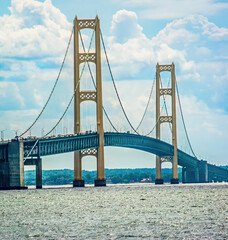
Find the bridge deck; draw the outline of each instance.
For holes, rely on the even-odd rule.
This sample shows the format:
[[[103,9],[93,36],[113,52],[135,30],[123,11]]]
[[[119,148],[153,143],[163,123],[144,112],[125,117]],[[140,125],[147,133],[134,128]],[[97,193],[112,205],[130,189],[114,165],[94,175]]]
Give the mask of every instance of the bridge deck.
[[[30,155],[30,158],[41,156],[45,156],[64,153],[78,151],[88,149],[98,148],[99,144],[99,139],[97,133],[89,133],[87,134],[70,135],[66,136],[52,137],[40,139],[37,142],[37,139],[24,140],[24,157],[26,157],[33,147],[36,142],[37,144],[32,151]],[[173,146],[163,141],[150,137],[142,136],[134,134],[126,133],[118,133],[106,132],[104,135],[104,145],[106,146],[123,147],[135,149],[148,152],[157,155],[161,157],[166,157],[173,156]],[[178,165],[185,167],[196,168],[199,164],[200,160],[199,160],[184,152],[178,149]],[[208,173],[214,176],[220,176],[228,180],[228,170],[208,163]],[[0,159],[7,159],[7,143],[0,143]]]
[[[36,156],[38,153],[40,156],[44,156],[63,153],[83,150],[93,148],[97,148],[99,144],[99,139],[97,133],[88,133],[90,134],[71,135],[67,136],[63,136],[52,138],[52,137],[38,140],[39,142],[32,152],[31,156]],[[126,133],[118,133],[106,132],[104,135],[104,142],[105,146],[125,147],[130,148],[136,149],[148,152],[162,157],[167,156],[173,156],[173,146],[163,141],[150,137],[142,136],[134,134]],[[199,160],[192,156],[178,149],[178,165],[185,167],[194,167],[198,166]],[[24,142],[24,151],[26,156],[36,141],[35,139],[33,140],[28,140]],[[209,172],[215,171],[220,172],[223,174],[228,170],[209,164]]]

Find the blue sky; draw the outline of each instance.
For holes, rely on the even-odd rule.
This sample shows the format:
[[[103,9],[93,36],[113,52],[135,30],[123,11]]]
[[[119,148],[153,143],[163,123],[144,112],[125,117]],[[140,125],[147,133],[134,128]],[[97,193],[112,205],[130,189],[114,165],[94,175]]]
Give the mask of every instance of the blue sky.
[[[39,113],[48,97],[58,73],[70,35],[75,14],[80,18],[94,18],[97,13],[101,21],[101,27],[113,73],[121,98],[133,125],[137,126],[143,113],[154,78],[156,63],[167,64],[175,61],[176,73],[185,120],[193,148],[197,156],[216,164],[228,164],[226,153],[228,138],[228,44],[228,1],[202,0],[165,0],[161,1],[149,0],[111,0],[105,1],[45,0],[0,0],[0,130],[8,129],[3,133],[6,139],[14,137],[16,129],[20,133],[29,126]],[[73,91],[73,49],[71,44],[64,68],[57,88],[44,114],[38,123],[32,130],[32,135],[40,135],[42,131],[47,132],[56,122],[64,110]],[[154,156],[135,150],[113,148],[105,149],[106,168],[120,168],[151,167],[155,166]],[[104,57],[102,61],[103,90],[103,104],[117,128],[122,131],[130,130],[128,125],[124,118],[113,88]],[[60,168],[73,168],[73,161],[72,154],[48,157],[44,158],[43,165],[45,169]],[[83,103],[82,107],[83,129],[95,128],[94,120],[95,104]],[[148,112],[140,130],[144,134],[153,128],[155,122],[155,93],[153,93]],[[72,132],[72,105],[63,121],[57,129],[55,133],[61,133],[65,131]],[[189,150],[178,113],[178,146],[188,152]],[[97,165],[94,158],[83,158],[83,168],[91,170]],[[82,88],[93,88],[87,69],[82,80]],[[167,126],[163,126],[162,134],[163,140],[170,141],[171,137]],[[90,40],[91,32],[83,31],[83,38],[87,47]],[[111,128],[105,119],[105,131]],[[164,81],[168,82],[169,75],[164,75]]]

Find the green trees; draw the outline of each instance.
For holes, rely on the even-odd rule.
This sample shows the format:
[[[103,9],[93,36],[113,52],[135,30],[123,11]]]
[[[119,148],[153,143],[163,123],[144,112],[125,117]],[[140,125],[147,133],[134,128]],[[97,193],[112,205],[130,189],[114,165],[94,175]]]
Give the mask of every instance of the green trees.
[[[144,182],[155,182],[155,176],[156,172],[155,168],[142,168],[140,169],[105,169],[105,174],[107,182],[115,184],[118,183],[135,183],[143,181]],[[43,170],[42,175],[42,179],[43,185],[64,185],[73,183],[74,171],[70,169],[62,169],[60,170]],[[86,184],[94,184],[94,180],[98,177],[96,171],[90,171],[82,170],[82,176]],[[25,185],[35,185],[36,181],[35,170],[25,171]],[[169,182],[172,177],[172,169],[166,169],[168,168],[162,170],[162,175],[164,182]],[[179,170],[179,179],[181,182],[181,169],[177,169]]]

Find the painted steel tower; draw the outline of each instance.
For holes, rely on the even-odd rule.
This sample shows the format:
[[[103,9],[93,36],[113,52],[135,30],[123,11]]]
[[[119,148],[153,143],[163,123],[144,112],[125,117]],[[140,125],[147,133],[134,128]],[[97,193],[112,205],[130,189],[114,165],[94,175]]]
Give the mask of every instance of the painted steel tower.
[[[167,160],[172,162],[172,176],[171,183],[173,184],[177,184],[179,183],[178,176],[178,170],[177,147],[177,139],[176,116],[176,93],[175,86],[176,82],[175,75],[175,67],[174,63],[173,63],[169,65],[159,65],[157,62],[156,71],[156,122],[157,120],[156,129],[156,138],[159,139],[161,138],[161,124],[167,122],[171,124],[172,124],[172,144],[174,148],[174,154],[172,158],[167,159],[166,156],[162,157],[156,156],[156,177],[155,184],[163,184],[163,180],[161,174],[161,165],[163,160],[167,162]],[[172,115],[170,116],[161,116],[160,97],[164,95],[170,95],[171,97],[171,101]],[[162,88],[160,85],[161,81],[160,77],[160,73],[164,71],[169,71],[171,74],[171,88]]]
[[[78,19],[75,16],[74,23],[74,89],[76,89],[76,92],[74,100],[74,134],[80,133],[81,129],[80,108],[80,103],[84,101],[93,101],[96,103],[97,123],[97,132],[99,136],[99,145],[98,149],[91,149],[75,152],[74,153],[74,176],[73,187],[84,187],[84,180],[82,180],[82,157],[88,155],[94,155],[97,159],[97,180],[95,180],[95,186],[106,186],[105,174],[104,169],[104,139],[103,118],[102,87],[101,64],[101,59],[100,36],[100,21],[97,15],[95,19]],[[80,91],[80,64],[84,62],[93,62],[96,66],[96,87],[95,91]],[[82,29],[93,29],[95,32],[95,53],[79,53],[79,31]]]

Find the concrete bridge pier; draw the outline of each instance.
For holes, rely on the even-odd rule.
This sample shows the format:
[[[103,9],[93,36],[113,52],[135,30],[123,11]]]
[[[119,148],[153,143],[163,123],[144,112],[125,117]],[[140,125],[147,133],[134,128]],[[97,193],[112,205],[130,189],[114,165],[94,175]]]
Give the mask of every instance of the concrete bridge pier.
[[[35,165],[36,167],[36,187],[37,189],[41,189],[42,187],[42,159],[40,157],[36,158],[26,159],[25,163],[23,164],[27,166],[28,165]]]
[[[202,161],[198,162],[199,174],[199,182],[202,183],[207,183],[208,181],[208,166],[207,161],[201,160]]]
[[[73,187],[84,187],[85,185],[85,183],[83,179],[82,178],[82,153],[79,151],[75,152],[74,153],[74,165],[75,169],[74,170],[74,174]]]
[[[0,190],[3,189],[4,189],[9,186],[9,172],[8,155],[7,150],[8,150],[7,146],[4,146],[0,148]]]
[[[24,186],[24,154],[23,141],[14,141],[8,143],[8,152],[7,161],[9,162],[5,162],[2,164],[2,171],[5,176],[3,176],[2,180],[2,185],[1,189],[8,189],[6,190],[15,189],[24,189],[28,188]]]
[[[8,162],[3,162],[1,158],[0,163],[0,190],[8,189],[9,187],[9,166]]]
[[[186,177],[185,178],[185,183],[198,183],[199,181],[199,171],[198,167],[185,167],[186,170],[183,171],[186,173],[184,173]]]
[[[36,187],[37,189],[41,189],[42,187],[42,160],[41,158],[37,158],[36,163]]]
[[[186,183],[186,167],[182,167],[182,183]]]
[[[182,182],[185,183],[207,183],[208,181],[208,166],[207,161],[200,160],[202,161],[198,162],[198,166],[193,167],[187,166],[189,167],[183,167],[182,170]]]

